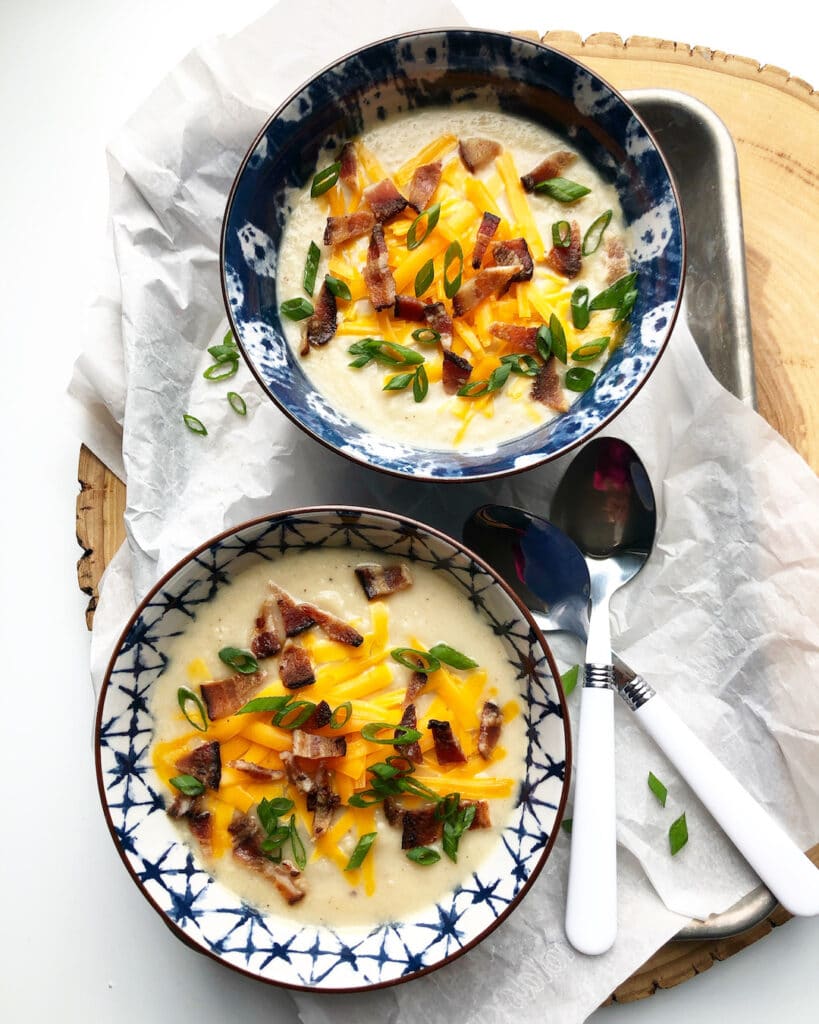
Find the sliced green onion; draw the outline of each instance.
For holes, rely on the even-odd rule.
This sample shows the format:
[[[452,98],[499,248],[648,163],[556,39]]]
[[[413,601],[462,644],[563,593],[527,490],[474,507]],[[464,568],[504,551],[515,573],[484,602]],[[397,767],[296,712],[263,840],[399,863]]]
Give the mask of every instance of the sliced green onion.
[[[584,285],[579,285],[573,292],[571,298],[571,309],[573,324],[578,330],[582,330],[588,326],[590,318],[589,305],[589,289]]]
[[[297,729],[309,719],[315,710],[315,703],[308,701],[296,701],[281,708],[274,716],[272,724],[284,729],[291,730]]]
[[[624,300],[628,293],[632,291],[637,277],[637,272],[631,272],[618,279],[610,286],[591,300],[588,308],[593,311],[604,309],[617,309],[622,306]]]
[[[515,353],[502,356],[501,363],[509,363],[512,373],[519,375],[530,376],[536,376],[539,369],[539,365],[532,355],[525,353]]]
[[[564,382],[567,389],[580,393],[587,391],[593,384],[595,377],[595,372],[587,368],[579,367],[572,367],[567,371]]]
[[[470,381],[463,385],[457,392],[457,396],[464,397],[479,397],[488,392],[489,382],[486,378],[481,380]]]
[[[487,392],[490,393],[501,389],[507,381],[510,375],[512,368],[510,363],[501,362],[501,364],[494,369],[490,375],[487,385]]]
[[[424,365],[419,365],[414,375],[413,382],[413,396],[416,403],[423,401],[428,394],[429,384],[427,373]]]
[[[266,832],[270,832],[278,826],[278,818],[292,811],[295,805],[293,801],[286,798],[281,797],[272,799],[264,798],[259,802],[257,809],[258,816],[261,823]]]
[[[309,246],[304,269],[303,284],[304,289],[311,297],[314,291],[317,273],[321,255],[321,251],[315,242],[311,241]]]
[[[453,862],[457,862],[457,856],[460,839],[472,824],[476,813],[476,805],[471,805],[460,809],[459,802],[444,824],[442,832],[442,847],[445,853]],[[460,803],[460,794],[455,794],[458,798]]]
[[[400,664],[412,670],[427,674],[437,671],[440,667],[440,661],[429,652],[416,650],[408,647],[391,649],[391,657]]]
[[[428,653],[441,662],[457,669],[468,669],[478,667],[478,663],[471,658],[444,643],[434,645]]]
[[[223,339],[222,345],[226,346],[237,346],[231,328],[228,328],[228,329]]]
[[[612,217],[612,210],[607,210],[594,221],[587,230],[583,238],[581,250],[583,256],[588,256],[594,253],[600,245],[603,235]]]
[[[549,330],[551,337],[551,352],[559,361],[565,364],[567,361],[567,347],[564,329],[558,317],[553,313],[550,318],[549,326]]]
[[[428,327],[415,329],[412,333],[413,339],[422,344],[435,344],[439,342],[441,337],[440,333]]]
[[[201,436],[206,436],[208,432],[201,420],[187,413],[183,414],[183,420],[187,428],[192,432]]]
[[[545,194],[562,203],[572,203],[590,193],[590,189],[571,180],[561,177],[555,177],[536,184],[534,190],[539,193]]]
[[[350,701],[347,701],[337,707],[332,711],[329,723],[330,728],[337,730],[341,728],[349,722],[352,716],[352,705]]]
[[[669,839],[671,855],[676,855],[686,844],[688,840],[688,832],[685,814],[684,812],[678,819],[673,822],[669,829]]]
[[[409,386],[415,375],[413,371],[397,375],[389,379],[382,390],[389,391],[403,390]]]
[[[335,297],[347,301],[351,301],[351,293],[347,284],[342,280],[328,274],[325,279],[328,289]]]
[[[402,754],[394,754],[387,757],[386,762],[387,766],[393,769],[399,775],[411,774],[415,769],[415,764]],[[373,765],[370,770],[374,767]]]
[[[250,651],[233,647],[224,647],[219,652],[218,656],[225,664],[242,674],[252,674],[258,670],[258,662]]]
[[[184,795],[193,797],[201,795],[205,792],[205,785],[198,779],[191,775],[185,774],[170,778],[169,782]]]
[[[464,261],[463,252],[460,242],[456,239],[448,247],[445,254],[443,271],[444,283],[444,289],[446,297],[452,299],[461,287]],[[454,277],[450,277],[449,272],[450,268],[457,260],[459,269]]]
[[[230,344],[222,344],[214,346],[208,348],[208,352],[214,359],[216,363],[227,362],[238,360],[238,349],[234,342]]]
[[[422,733],[416,730],[409,729],[401,725],[384,722],[366,723],[361,730],[362,737],[371,742],[386,745],[402,745],[416,742],[421,739]],[[385,738],[378,738],[378,733],[386,730],[394,730],[395,735]]]
[[[572,832],[573,818],[564,818],[561,823],[561,827],[566,834],[571,834]]]
[[[420,846],[405,850],[407,858],[422,866],[429,866],[439,861],[441,856],[437,851],[431,848]]]
[[[362,358],[366,357],[367,362],[375,360],[390,366],[417,365],[424,362],[424,356],[416,350],[403,346],[397,343],[380,339],[366,338],[349,346],[348,353]]]
[[[442,821],[452,817],[458,810],[460,803],[460,793],[454,792],[446,795],[440,802],[435,809],[435,815],[437,819]]]
[[[199,731],[206,731],[208,727],[208,721],[204,705],[201,699],[194,691],[187,687],[179,687],[177,693],[177,698],[179,706],[184,716],[191,726]],[[200,718],[200,723],[194,720],[188,710],[187,705],[192,702],[195,706]]]
[[[617,309],[612,317],[613,322],[619,322],[627,319],[632,312],[638,293],[634,289],[626,293],[621,304]]]
[[[438,222],[441,208],[440,203],[436,203],[418,215],[411,225],[406,236],[407,246],[408,250],[413,250],[420,246],[434,229]],[[426,221],[423,235],[419,238],[417,235],[419,224],[425,219]]]
[[[288,704],[290,698],[289,694],[284,696],[264,697],[255,698],[244,705],[234,713],[238,714],[257,713],[264,712],[277,711]]]
[[[299,297],[282,302],[281,309],[282,314],[291,320],[298,321],[302,320],[313,315],[314,311],[313,305],[306,299]]]
[[[233,359],[215,363],[206,369],[203,374],[204,379],[215,382],[229,379],[237,373],[239,365],[238,357]]]
[[[577,686],[579,670],[579,665],[575,665],[561,675],[561,682],[565,696],[568,697]]]
[[[335,185],[338,179],[341,167],[340,161],[336,161],[316,174],[312,181],[310,193],[311,197],[315,198],[323,194]]]
[[[573,361],[581,362],[590,361],[598,357],[607,348],[611,337],[605,336],[583,344],[574,351],[571,357]]]
[[[348,800],[348,806],[363,808],[370,807],[382,802],[389,793],[378,794],[372,788],[359,793],[355,793],[350,796]]]
[[[572,232],[571,224],[566,220],[562,220],[552,224],[552,239],[554,247],[567,247],[571,244]]]
[[[365,833],[360,837],[356,846],[344,870],[348,871],[356,869],[360,867],[370,850],[378,834],[377,832]]]
[[[648,773],[648,786],[662,806],[666,806],[668,791],[666,786],[651,772]]]
[[[244,398],[239,394],[233,391],[229,391],[227,394],[227,400],[234,412],[235,412],[240,416],[245,416],[247,412],[247,407]]]
[[[419,298],[431,285],[434,279],[434,264],[432,259],[429,259],[421,268],[416,275],[414,285],[415,296]]]
[[[548,325],[542,324],[537,332],[535,341],[536,347],[538,353],[544,361],[548,361],[552,351],[552,335]]]
[[[411,777],[400,777],[397,781],[398,791],[425,798],[434,802],[440,799],[436,793],[420,782],[416,779]]]
[[[291,815],[289,823],[289,834],[294,860],[298,868],[303,871],[305,869],[307,860],[305,848],[297,828],[295,815]]]

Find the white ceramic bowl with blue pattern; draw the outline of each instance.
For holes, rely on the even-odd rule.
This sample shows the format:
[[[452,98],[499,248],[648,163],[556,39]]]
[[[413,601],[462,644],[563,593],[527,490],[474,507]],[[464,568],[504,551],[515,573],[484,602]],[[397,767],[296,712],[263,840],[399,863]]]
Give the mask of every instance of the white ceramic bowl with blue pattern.
[[[359,508],[313,508],[277,513],[236,528],[200,546],[154,587],[141,603],[116,646],[100,696],[96,725],[97,778],[104,810],[117,850],[141,891],[175,933],[194,948],[239,971],[271,983],[307,990],[351,991],[400,983],[446,964],[480,941],[514,909],[542,868],[556,839],[568,792],[570,743],[566,705],[553,657],[530,615],[492,570],[460,544],[432,528],[395,515]],[[386,552],[444,573],[501,638],[516,669],[527,727],[525,775],[519,782],[515,808],[491,855],[455,890],[409,917],[365,929],[304,926],[280,914],[258,910],[213,878],[166,814],[162,785],[149,755],[154,729],[151,706],[153,688],[168,664],[168,641],[190,627],[199,608],[231,585],[233,577],[262,560],[273,563],[289,550],[348,547],[365,552]]]
[[[221,260],[223,294],[234,334],[261,387],[295,423],[317,440],[349,458],[387,472],[426,480],[473,480],[516,472],[558,457],[599,431],[632,399],[653,370],[667,342],[679,308],[685,264],[684,234],[678,199],[665,160],[638,114],[612,87],[572,58],[534,41],[500,33],[467,29],[438,29],[410,34],[373,44],[338,61],[307,82],[274,113],[248,151],[231,190],[223,225]],[[304,187],[327,161],[322,151],[358,135],[370,121],[421,108],[455,106],[489,90],[502,110],[525,117],[565,136],[570,147],[581,152],[617,191],[632,241],[631,260],[639,275],[639,293],[627,334],[591,387],[564,414],[530,433],[478,450],[432,450],[386,439],[353,422],[316,391],[284,337],[276,291],[276,259],[288,210],[286,190]]]

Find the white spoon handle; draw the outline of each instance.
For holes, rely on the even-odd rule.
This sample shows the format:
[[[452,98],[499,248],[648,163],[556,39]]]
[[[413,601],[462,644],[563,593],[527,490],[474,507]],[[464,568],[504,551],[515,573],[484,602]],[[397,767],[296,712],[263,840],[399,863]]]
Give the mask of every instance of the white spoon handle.
[[[571,840],[571,851],[565,924],[567,937],[574,948],[585,954],[602,954],[613,945],[617,930],[616,813],[615,800],[613,696],[612,689],[583,686],[581,698],[581,711],[575,762],[575,783]]]
[[[661,697],[655,694],[634,712],[641,725],[663,751],[748,862],[786,910],[795,915],[811,916],[819,914],[819,871],[782,829],[692,732]]]

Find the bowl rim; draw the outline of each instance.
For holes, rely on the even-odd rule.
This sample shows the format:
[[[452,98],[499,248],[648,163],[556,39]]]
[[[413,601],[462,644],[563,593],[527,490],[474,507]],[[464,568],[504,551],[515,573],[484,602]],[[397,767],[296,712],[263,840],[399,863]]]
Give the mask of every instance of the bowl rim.
[[[482,481],[513,476],[548,463],[568,454],[606,428],[634,399],[652,375],[669,342],[680,313],[687,270],[687,237],[681,199],[668,162],[655,136],[633,105],[606,79],[583,62],[555,47],[520,33],[466,26],[437,26],[404,32],[380,38],[349,51],[323,66],[303,81],[283,100],[266,120],[251,142],[235,174],[227,199],[220,232],[219,261],[220,287],[230,329],[247,366],[267,397],[302,431],[329,450],[356,464],[402,479],[451,484]],[[550,454],[539,453],[535,459],[522,458],[523,464],[491,471],[449,476],[409,473],[367,459],[361,455],[336,447],[296,416],[269,386],[246,350],[233,317],[226,284],[226,246],[228,222],[240,180],[257,146],[270,126],[308,85],[339,65],[364,52],[387,43],[438,33],[457,33],[517,39],[575,64],[605,86],[627,109],[651,141],[664,169],[679,217],[680,231],[680,274],[673,310],[669,317],[663,338],[646,373],[631,392],[614,410],[592,429]],[[412,448],[413,453],[436,450]]]
[[[108,662],[98,696],[93,735],[95,775],[105,822],[117,853],[139,891],[174,935],[193,950],[236,972],[277,988],[310,993],[342,994],[361,993],[392,987],[425,976],[454,961],[484,940],[514,911],[531,888],[549,858],[560,831],[570,790],[572,771],[572,740],[568,706],[559,671],[549,644],[530,611],[497,571],[465,544],[444,531],[408,516],[364,506],[322,504],[290,508],[258,516],[222,531],[199,545],[176,563],[142,597],[119,635]],[[345,515],[363,514],[388,520],[394,524],[419,529],[448,544],[465,554],[494,581],[514,604],[530,628],[537,644],[544,654],[559,699],[565,749],[564,779],[552,830],[537,862],[519,891],[500,914],[473,939],[446,957],[409,975],[364,986],[320,987],[294,984],[263,976],[246,967],[230,962],[194,940],[175,922],[169,918],[137,875],[117,837],[109,808],[101,759],[101,730],[105,703],[111,684],[112,673],[126,638],[140,616],[157,594],[184,568],[213,545],[246,529],[295,516]]]

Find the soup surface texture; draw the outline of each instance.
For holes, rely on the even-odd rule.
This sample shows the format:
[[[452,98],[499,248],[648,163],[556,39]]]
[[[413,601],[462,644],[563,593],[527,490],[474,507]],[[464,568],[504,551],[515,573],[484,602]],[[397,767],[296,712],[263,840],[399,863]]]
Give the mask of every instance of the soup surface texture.
[[[276,288],[286,336],[312,383],[335,408],[380,437],[427,448],[480,450],[529,432],[560,414],[590,385],[621,338],[636,296],[636,275],[630,271],[629,242],[616,191],[563,137],[529,121],[497,111],[463,106],[450,110],[427,110],[385,120],[348,144],[317,173],[312,186],[292,193],[279,259]]]
[[[519,687],[503,641],[444,576],[423,565],[346,548],[289,553],[246,569],[198,611],[195,622],[169,645],[169,662],[153,694],[152,709],[157,725],[151,757],[165,788],[166,804],[185,839],[193,842],[214,877],[263,910],[315,925],[366,927],[386,921],[409,919],[469,877],[495,845],[512,812],[524,771],[526,740]]]

